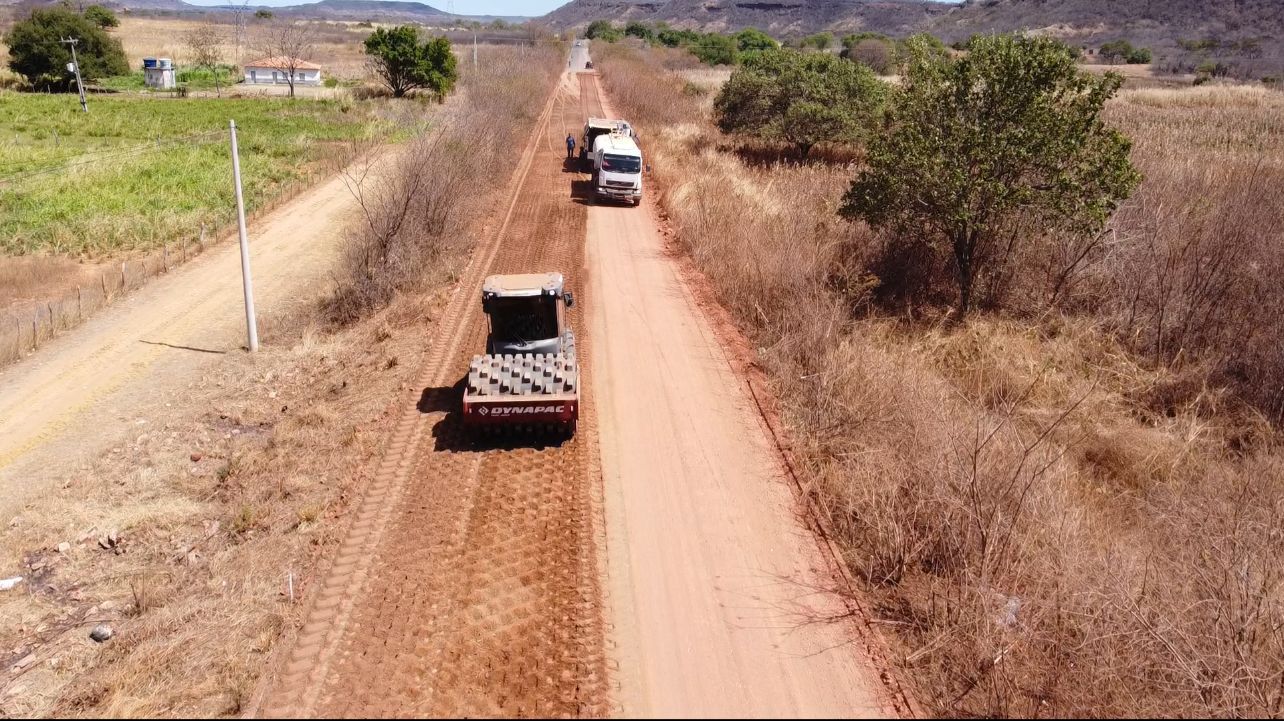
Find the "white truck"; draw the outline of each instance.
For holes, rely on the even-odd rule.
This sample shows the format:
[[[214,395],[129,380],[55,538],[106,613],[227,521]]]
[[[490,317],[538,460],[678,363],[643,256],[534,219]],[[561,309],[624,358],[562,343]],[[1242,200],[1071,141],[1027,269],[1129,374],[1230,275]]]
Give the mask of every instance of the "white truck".
[[[618,131],[599,135],[595,138],[592,153],[592,194],[595,199],[630,201],[636,206],[641,204],[642,196],[643,156],[631,132]]]
[[[601,135],[618,132],[632,133],[631,127],[627,121],[607,118],[589,117],[582,133],[579,146],[579,158],[587,168],[591,163],[591,155],[594,148],[596,139]]]

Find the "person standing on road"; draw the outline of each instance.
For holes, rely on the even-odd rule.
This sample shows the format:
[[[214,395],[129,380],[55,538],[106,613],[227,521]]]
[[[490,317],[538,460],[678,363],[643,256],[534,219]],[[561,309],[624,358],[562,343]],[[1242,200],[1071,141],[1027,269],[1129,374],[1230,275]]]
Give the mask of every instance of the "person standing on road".
[[[567,158],[569,159],[573,157],[576,142],[572,134],[568,134],[566,139],[567,153]]]

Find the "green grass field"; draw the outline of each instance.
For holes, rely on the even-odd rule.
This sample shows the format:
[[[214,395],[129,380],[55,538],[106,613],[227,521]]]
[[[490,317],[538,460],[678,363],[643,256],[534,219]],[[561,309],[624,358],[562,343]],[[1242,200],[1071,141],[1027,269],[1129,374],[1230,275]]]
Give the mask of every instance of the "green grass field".
[[[247,209],[251,211],[270,202],[320,165],[344,140],[387,134],[390,129],[367,104],[317,100],[118,97],[90,96],[90,113],[81,113],[76,96],[0,92],[0,253],[14,255],[42,252],[92,257],[150,248],[178,239],[195,237],[203,221],[213,228],[225,227],[235,215],[227,132],[229,118],[237,122]]]

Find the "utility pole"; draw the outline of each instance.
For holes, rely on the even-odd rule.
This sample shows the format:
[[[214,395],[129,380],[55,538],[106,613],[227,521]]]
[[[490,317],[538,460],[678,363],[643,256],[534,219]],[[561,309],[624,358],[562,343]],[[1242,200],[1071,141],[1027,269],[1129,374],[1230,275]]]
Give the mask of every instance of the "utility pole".
[[[476,31],[474,31],[472,60],[473,60],[474,71],[476,71],[478,62],[477,49],[477,36]]]
[[[235,120],[230,120],[231,141],[235,194],[237,205],[238,224],[244,299],[247,325],[248,348],[250,352],[257,352],[259,346],[254,306],[247,234],[244,207]]]
[[[79,38],[60,38],[61,43],[69,44],[73,58],[72,65],[75,75],[79,96],[80,103],[84,112],[88,113],[86,98],[84,90],[76,52],[76,46],[79,42]]]

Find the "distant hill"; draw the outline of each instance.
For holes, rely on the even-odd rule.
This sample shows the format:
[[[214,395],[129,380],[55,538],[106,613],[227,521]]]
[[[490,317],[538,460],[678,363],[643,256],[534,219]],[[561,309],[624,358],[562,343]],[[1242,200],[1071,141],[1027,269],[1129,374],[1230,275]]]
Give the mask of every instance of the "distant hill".
[[[283,6],[263,6],[251,1],[247,7],[251,10],[266,9],[277,15],[305,19],[359,21],[412,22],[427,25],[443,25],[467,21],[491,22],[500,19],[511,22],[520,22],[530,19],[525,17],[453,14],[424,3],[387,0],[321,0],[317,2]],[[212,6],[196,5],[178,0],[95,0],[116,10],[146,14],[201,14],[227,12],[233,9],[233,4]],[[0,7],[55,5],[57,0],[44,2],[29,0],[0,0]]]
[[[396,2],[389,0],[321,0],[320,2],[273,8],[273,12],[284,15],[326,20],[353,20],[414,21],[430,24],[450,23],[461,18],[426,4],[418,2]]]
[[[1212,39],[1225,40],[1255,38],[1262,40],[1264,45],[1275,45],[1284,40],[1284,0],[970,0],[957,9],[926,24],[924,28],[949,40],[962,39],[978,32],[1029,30],[1059,36],[1069,41],[1091,44],[1122,38],[1137,44],[1156,46],[1175,46],[1180,39]]]
[[[594,20],[665,22],[675,27],[724,32],[755,26],[776,35],[803,35],[822,30],[845,31],[866,30],[898,35],[908,34],[954,9],[951,4],[918,0],[573,0],[544,17],[554,27],[581,27]]]
[[[594,20],[665,22],[677,27],[719,32],[755,26],[780,36],[796,36],[824,30],[836,31],[867,30],[899,35],[927,30],[951,42],[984,32],[1026,30],[1059,36],[1073,43],[1095,44],[1121,38],[1145,45],[1176,47],[1178,39],[1214,38],[1221,40],[1259,38],[1265,48],[1284,44],[1284,0],[968,0],[959,4],[917,0],[573,0],[545,17],[555,27],[581,27]]]

